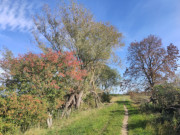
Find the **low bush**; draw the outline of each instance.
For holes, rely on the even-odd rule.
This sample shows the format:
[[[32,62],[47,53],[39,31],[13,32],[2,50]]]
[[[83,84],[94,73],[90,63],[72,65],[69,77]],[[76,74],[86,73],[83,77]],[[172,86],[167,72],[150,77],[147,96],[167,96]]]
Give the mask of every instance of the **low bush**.
[[[168,84],[164,85],[160,85],[155,87],[155,95],[157,102],[158,105],[161,106],[162,110],[169,111],[176,111],[176,109],[180,108],[180,88],[174,87],[172,85]]]
[[[12,124],[14,123],[10,121],[6,121],[4,118],[0,117],[0,135],[10,134],[14,134],[18,132],[19,130],[19,126],[18,126],[14,124]]]
[[[97,105],[95,105],[95,100],[92,94],[88,94],[83,101],[84,101],[84,104],[82,104],[82,108],[85,108],[83,109],[88,108],[93,108]]]
[[[157,105],[155,105],[149,102],[144,102],[146,103],[142,103],[141,102],[140,107],[141,112],[147,112],[151,113],[162,112],[161,108]]]
[[[159,85],[154,88],[154,95],[153,95],[156,99],[156,103],[145,103],[141,104],[140,108],[142,112],[160,113],[161,114],[157,120],[155,122],[157,126],[155,127],[156,131],[159,135],[170,135],[168,134],[177,135],[180,130],[180,111],[179,113],[180,107],[180,90],[179,88],[174,86],[171,84],[166,84],[162,85]]]
[[[103,92],[103,94],[101,96],[101,102],[106,102],[110,103],[110,102],[112,98],[112,96],[108,93]]]
[[[0,113],[1,127],[0,131],[2,134],[6,134],[9,132],[15,132],[16,127],[17,128],[20,128],[22,132],[25,132],[30,126],[35,125],[39,125],[46,122],[47,114],[47,106],[46,101],[37,98],[32,96],[33,95],[25,95],[17,96],[14,92],[14,94],[8,96],[4,98],[0,98],[0,108],[1,106]]]

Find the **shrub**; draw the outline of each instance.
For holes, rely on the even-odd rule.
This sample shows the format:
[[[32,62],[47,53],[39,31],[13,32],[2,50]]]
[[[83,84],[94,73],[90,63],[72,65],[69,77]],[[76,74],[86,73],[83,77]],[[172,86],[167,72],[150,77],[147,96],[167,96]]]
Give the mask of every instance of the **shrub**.
[[[12,134],[16,133],[19,129],[19,127],[12,123],[13,122],[7,121],[5,121],[7,120],[1,117],[0,118],[0,135],[11,134]]]
[[[0,111],[0,116],[5,122],[2,121],[4,126],[3,127],[2,131],[5,132],[13,131],[10,127],[14,127],[14,125],[20,128],[22,132],[26,131],[30,126],[42,123],[46,121],[47,115],[47,106],[46,101],[43,100],[35,97],[31,95],[25,95],[17,96],[17,94],[13,93],[15,94],[9,95],[9,96],[5,98],[1,98],[1,101],[0,106],[2,107]]]
[[[106,102],[110,103],[111,99],[112,98],[110,94],[108,93],[103,92],[103,94],[101,96],[101,100],[102,102]]]
[[[65,95],[71,93],[78,91],[79,86],[79,82],[81,82],[86,75],[86,71],[81,69],[82,62],[75,57],[73,52],[56,52],[50,49],[43,53],[38,54],[28,53],[24,54],[14,58],[4,58],[0,60],[0,67],[5,71],[9,71],[4,73],[0,74],[4,79],[2,85],[3,89],[7,91],[16,91],[19,95],[24,94],[29,94],[38,97],[43,96],[48,101],[49,105],[48,109],[51,111],[56,109],[57,106],[56,101],[60,99],[63,101]]]
[[[174,109],[176,110],[176,107],[180,107],[180,89],[172,86],[173,85],[167,84],[165,85],[160,85],[155,87],[155,96],[157,100],[157,103],[163,110],[170,111]]]
[[[151,112],[149,113],[154,112],[161,112],[161,108],[157,105],[155,105],[151,103],[145,102],[146,103],[141,103],[140,108],[141,111],[144,112]]]
[[[156,104],[148,103],[142,104],[141,107],[141,111],[146,111],[157,112],[161,112],[160,118],[156,120],[156,124],[159,125],[155,127],[157,131],[156,132],[160,135],[179,134],[176,132],[180,131],[180,114],[178,110],[180,109],[180,89],[170,84],[165,84],[163,85],[159,85],[154,88],[154,95],[153,95],[156,99],[157,100]]]
[[[85,97],[84,102],[84,103],[82,107],[85,108],[90,108],[88,107],[94,108],[95,106],[95,100],[92,94],[89,94]]]

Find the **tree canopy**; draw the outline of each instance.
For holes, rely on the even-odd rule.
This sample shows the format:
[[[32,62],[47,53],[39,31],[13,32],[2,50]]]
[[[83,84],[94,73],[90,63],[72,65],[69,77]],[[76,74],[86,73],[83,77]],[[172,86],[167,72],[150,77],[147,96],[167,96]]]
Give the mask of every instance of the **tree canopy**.
[[[7,71],[8,68],[8,72],[3,73],[1,77],[2,87],[7,91],[12,91],[16,92],[20,95],[25,94],[30,94],[39,97],[47,99],[50,104],[49,108],[57,104],[56,101],[58,99],[63,101],[66,94],[72,93],[79,90],[77,86],[79,86],[79,82],[82,81],[84,76],[86,76],[86,71],[81,69],[82,62],[78,61],[73,55],[73,52],[66,52],[62,53],[59,51],[55,52],[50,49],[45,53],[38,54],[28,53],[24,55],[20,55],[17,57],[8,59],[6,58],[0,61],[1,68]]]
[[[96,83],[99,76],[102,68],[106,65],[109,59],[113,57],[113,49],[117,47],[122,47],[123,45],[121,40],[122,38],[122,33],[118,32],[116,28],[108,23],[99,22],[95,20],[91,12],[81,5],[73,1],[69,2],[60,2],[55,11],[53,11],[47,6],[45,6],[42,12],[34,17],[34,22],[36,27],[33,33],[38,46],[45,52],[47,47],[51,47],[55,51],[62,51],[69,50],[73,52],[75,56],[78,60],[82,61],[81,69],[86,69],[88,74],[84,81],[84,87],[82,88],[82,92],[87,92],[87,93],[91,92],[96,93],[96,98],[97,96],[96,88],[98,87]]]
[[[111,57],[112,49],[115,47],[120,47],[123,45],[121,41],[122,33],[119,33],[117,29],[113,26],[108,23],[96,22],[91,12],[89,11],[81,5],[72,1],[68,4],[61,2],[54,13],[48,6],[45,6],[41,16],[40,14],[34,17],[34,22],[37,28],[34,32],[35,39],[40,47],[44,47],[51,46],[52,49],[58,51],[63,51],[67,49],[72,51],[75,53],[76,57],[83,61],[83,66],[87,68],[90,64],[94,66],[94,64],[100,62],[104,62]],[[39,35],[44,37],[44,41],[40,40]]]
[[[101,87],[103,90],[107,90],[110,91],[112,87],[117,86],[120,84],[120,79],[121,79],[119,74],[117,70],[113,69],[108,66],[104,66],[104,68],[102,68],[99,78],[97,81],[97,82]]]
[[[129,67],[126,70],[125,75],[130,77],[132,81],[137,82],[139,85],[138,81],[139,82],[143,83],[144,86],[146,86],[146,90],[151,89],[151,91],[154,86],[154,85],[159,84],[169,79],[167,78],[174,74],[177,68],[177,63],[179,55],[179,51],[177,47],[171,43],[168,47],[167,45],[167,50],[164,49],[162,45],[161,39],[153,35],[151,35],[139,42],[132,42],[129,47],[128,50],[128,55],[127,59],[129,63]]]

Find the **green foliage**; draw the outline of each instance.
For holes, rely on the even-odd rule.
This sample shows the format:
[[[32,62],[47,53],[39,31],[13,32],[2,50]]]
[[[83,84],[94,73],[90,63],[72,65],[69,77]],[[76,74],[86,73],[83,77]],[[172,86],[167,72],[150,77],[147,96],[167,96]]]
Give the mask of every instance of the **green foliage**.
[[[38,134],[36,135],[44,134],[53,135],[51,134],[57,135],[55,134],[68,135],[94,135],[92,134],[99,135],[116,135],[121,134],[121,131],[122,123],[124,115],[124,111],[122,102],[116,102],[125,98],[122,96],[117,96],[112,98],[114,103],[110,104],[107,104],[98,108],[89,109],[84,111],[80,111],[79,113],[73,113],[68,119],[64,119],[55,121],[55,123],[52,129],[33,129],[26,132],[26,135],[31,135],[34,133]]]
[[[101,86],[102,88],[102,89],[106,90],[112,88],[110,87],[116,86],[118,85],[120,80],[120,76],[117,70],[113,69],[112,70],[109,66],[105,65],[100,72],[99,79],[97,80],[97,84]]]
[[[80,87],[79,83],[86,74],[86,70],[80,70],[81,62],[77,60],[74,56],[72,52],[65,52],[63,53],[59,52],[55,52],[50,49],[45,53],[37,54],[29,53],[22,55],[17,56],[19,57],[9,59],[5,58],[0,61],[0,64],[3,69],[8,69],[9,71],[2,74],[3,78],[2,76],[3,85],[2,85],[6,91],[17,91],[18,94],[28,94],[35,95],[35,96],[47,99],[47,100],[49,104],[49,109],[51,110],[55,109],[57,104],[56,101],[63,100],[64,95],[75,91],[79,89],[75,88],[79,85]]]
[[[30,126],[45,122],[47,117],[47,106],[46,101],[43,100],[32,96],[33,95],[25,95],[17,96],[15,93],[5,98],[0,98],[0,107],[1,105],[0,114],[1,122],[5,124],[2,124],[2,129],[1,129],[3,133],[10,132],[10,131],[13,132],[14,131],[14,127],[20,127],[21,131],[26,131]]]
[[[156,105],[152,104],[154,103],[149,103],[145,102],[147,103],[141,103],[140,108],[141,112],[151,113],[160,112],[161,112],[161,110],[160,106]]]
[[[87,109],[88,108],[95,108],[96,104],[95,105],[95,100],[92,94],[89,94],[83,99],[84,103],[82,104],[82,108],[86,109],[85,108]]]
[[[17,133],[19,129],[19,127],[12,123],[12,122],[4,120],[1,116],[0,118],[0,135],[9,135]]]
[[[56,12],[51,11],[55,11],[49,8],[47,5],[41,13],[34,17],[34,22],[36,27],[34,31],[34,36],[38,46],[44,51],[46,51],[46,48],[50,46],[53,50],[58,51],[70,50],[74,52],[74,54],[78,59],[82,61],[81,69],[86,69],[88,73],[85,81],[87,82],[82,89],[82,91],[92,91],[92,89],[94,93],[98,92],[96,90],[97,86],[95,83],[99,76],[100,72],[99,70],[107,63],[110,58],[114,56],[113,49],[122,47],[123,45],[121,41],[122,37],[122,33],[118,32],[116,28],[110,24],[96,21],[91,12],[81,5],[73,1],[69,2],[62,0],[55,10]],[[42,35],[46,40],[40,40]],[[118,56],[118,62],[120,59]]]
[[[110,103],[110,102],[112,98],[112,97],[109,93],[103,92],[101,96],[101,100],[102,102],[106,102]]]
[[[154,133],[151,134],[166,135],[170,135],[168,134],[176,135],[180,129],[180,114],[178,111],[178,110],[180,107],[180,89],[173,84],[162,84],[164,85],[159,85],[154,87],[153,96],[155,97],[156,101],[155,103],[147,102],[141,103],[140,107],[140,111],[138,113],[144,115],[144,113],[149,114],[156,116],[156,119],[152,120],[152,122],[148,122],[148,125],[152,128]],[[134,99],[138,98],[137,95],[139,96],[136,92],[135,96],[133,92],[133,102],[134,100]]]
[[[141,112],[135,105],[134,107],[130,101],[126,101],[125,104],[127,106],[128,110],[129,117],[128,124],[128,134],[131,135],[156,135],[155,128],[153,126],[153,122],[156,117],[156,116],[152,114],[148,114]]]
[[[113,48],[117,46],[122,46],[121,40],[122,36],[122,33],[119,33],[117,29],[113,26],[108,23],[96,22],[91,12],[81,5],[77,3],[72,0],[70,3],[61,1],[60,5],[57,6],[57,12],[53,12],[47,5],[43,10],[42,15],[38,15],[34,17],[34,22],[37,28],[34,32],[35,38],[38,44],[41,48],[44,41],[39,38],[39,34],[46,38],[53,50],[59,51],[63,51],[63,48],[66,48],[70,50],[74,51],[77,58],[83,61],[84,66],[95,66],[100,62],[105,61],[110,58],[111,53]],[[47,47],[47,43],[44,45]]]
[[[171,130],[168,132],[167,130],[167,133],[171,132],[175,132],[179,130],[180,130],[180,114],[178,110],[179,108],[180,110],[180,88],[177,87],[171,84],[163,84],[165,85],[160,85],[155,87],[155,94],[157,101],[157,105],[155,106],[160,106],[158,107],[162,110],[161,121],[162,122],[164,127],[167,128],[168,126]]]
[[[166,85],[161,85],[157,86],[153,89],[155,89],[155,95],[157,99],[158,105],[161,106],[162,109],[167,109],[171,107],[174,107],[179,105],[180,107],[180,88],[174,87],[173,85],[169,84],[164,84]]]
[[[102,108],[98,109],[95,110],[95,112],[93,111],[88,115],[84,117],[82,114],[81,117],[69,125],[67,126],[62,127],[61,129],[55,128],[52,130],[46,133],[46,134],[51,135],[55,134],[68,135],[90,135],[94,134],[99,135],[105,134],[103,135],[110,135],[115,134],[113,135],[120,134],[121,132],[121,127],[124,114],[123,108],[121,104],[118,104],[116,103],[110,106],[106,106]]]
[[[101,69],[112,55],[114,47],[121,47],[122,45],[121,41],[122,35],[116,28],[108,23],[104,23],[95,21],[92,14],[84,7],[72,1],[69,5],[68,2],[62,3],[61,7],[57,10],[59,14],[53,13],[52,14],[50,8],[45,8],[43,16],[38,16],[34,17],[34,22],[37,27],[35,28],[34,35],[39,47],[44,51],[40,54],[27,53],[14,58],[10,50],[5,50],[4,57],[0,62],[0,68],[2,68],[4,72],[0,76],[1,85],[0,90],[4,91],[5,98],[0,98],[0,111],[1,133],[15,133],[15,128],[20,128],[24,133],[30,126],[44,123],[47,116],[47,111],[57,110],[63,106],[61,105],[67,103],[65,96],[73,94],[76,95],[66,108],[68,108],[78,100],[81,104],[81,98],[78,94],[82,92],[93,91],[94,97],[91,94],[86,97],[84,101],[90,106],[95,106],[93,97],[98,98],[96,82],[98,78]],[[118,76],[116,71],[106,67],[101,74],[101,83],[106,89],[117,84]],[[110,95],[103,95],[103,101],[110,101]],[[40,42],[40,36],[46,37]],[[108,119],[110,116],[110,112],[108,112]],[[99,126],[103,126],[103,121]],[[67,53],[65,50],[71,51]],[[13,94],[7,95],[12,92]],[[48,48],[50,45],[51,49]]]

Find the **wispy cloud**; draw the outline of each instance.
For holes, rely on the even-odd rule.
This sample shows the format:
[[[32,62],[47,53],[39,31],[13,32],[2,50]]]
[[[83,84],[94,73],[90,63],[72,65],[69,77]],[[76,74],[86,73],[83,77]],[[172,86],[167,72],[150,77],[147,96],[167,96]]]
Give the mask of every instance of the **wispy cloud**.
[[[26,0],[0,0],[0,30],[5,30],[9,29],[10,30],[18,30],[23,31],[30,30],[32,28],[33,24],[31,17],[32,13],[33,15],[33,10],[36,6],[35,7],[35,3],[31,2],[33,1],[29,2]]]

